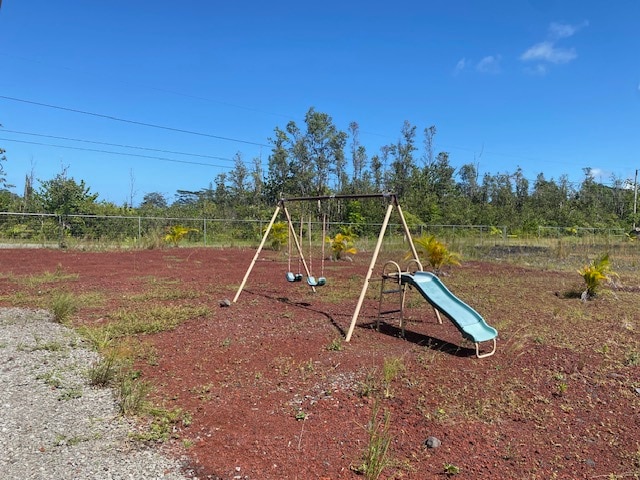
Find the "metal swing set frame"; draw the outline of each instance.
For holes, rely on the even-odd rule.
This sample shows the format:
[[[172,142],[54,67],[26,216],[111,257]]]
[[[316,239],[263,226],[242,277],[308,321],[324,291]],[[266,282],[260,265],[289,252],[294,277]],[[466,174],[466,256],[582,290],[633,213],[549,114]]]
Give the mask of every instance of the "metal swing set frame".
[[[414,245],[410,231],[398,202],[396,194],[392,193],[379,193],[377,194],[345,195],[282,198],[278,202],[272,217],[264,233],[258,248],[233,299],[233,303],[236,303],[265,244],[269,234],[277,218],[282,211],[286,218],[288,226],[289,236],[294,239],[295,246],[308,279],[313,278],[305,258],[292,221],[291,216],[286,206],[287,202],[314,202],[347,199],[382,198],[388,201],[386,212],[378,237],[377,241],[358,301],[354,311],[349,329],[344,340],[349,342],[354,331],[369,285],[377,260],[393,209],[396,208],[407,240],[409,244],[413,259],[419,262],[418,255]],[[316,292],[316,285],[312,282],[307,282],[312,291]]]

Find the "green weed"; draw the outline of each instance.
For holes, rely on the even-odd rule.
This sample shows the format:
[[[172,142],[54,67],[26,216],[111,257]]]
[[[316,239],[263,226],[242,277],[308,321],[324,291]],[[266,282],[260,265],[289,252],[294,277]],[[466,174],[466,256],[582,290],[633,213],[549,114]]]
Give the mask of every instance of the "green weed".
[[[460,473],[460,468],[457,466],[453,464],[449,463],[445,463],[443,468],[445,475],[450,476],[456,475]]]
[[[62,388],[63,382],[61,378],[57,372],[53,371],[49,371],[36,376],[36,380],[42,380],[49,386],[53,388]]]
[[[143,334],[152,334],[172,330],[186,321],[196,318],[201,318],[207,316],[210,312],[208,308],[204,306],[167,306],[158,305],[142,310],[120,310],[112,315],[113,321],[106,326],[113,338]]]
[[[77,387],[75,388],[70,388],[66,389],[58,396],[58,400],[63,401],[64,401],[81,398],[83,396],[83,392],[82,388]]]
[[[55,322],[66,325],[70,322],[70,318],[76,313],[78,308],[75,296],[67,292],[56,292],[52,295],[50,308]]]
[[[176,431],[181,427],[188,427],[192,421],[191,415],[179,408],[175,409],[153,408],[149,407],[145,412],[151,416],[151,421],[146,431],[134,434],[133,437],[137,440],[148,442],[165,442],[172,438],[177,438]]]
[[[331,351],[342,351],[343,349],[343,340],[340,336],[340,338],[336,338],[331,341],[326,347],[326,350]]]
[[[403,359],[399,357],[393,357],[391,358],[385,358],[383,365],[383,379],[384,397],[389,398],[393,396],[392,383],[397,377],[401,373],[405,370]]]
[[[45,271],[45,272],[39,275],[28,276],[21,281],[30,287],[37,287],[43,284],[71,281],[77,280],[80,276],[78,274],[66,273],[64,271],[62,265],[58,264],[54,272]]]
[[[101,387],[106,387],[112,385],[122,369],[122,363],[117,357],[116,351],[112,351],[105,357],[101,359],[88,369],[88,377],[91,385]]]
[[[148,405],[147,397],[152,390],[151,384],[142,380],[133,371],[126,374],[120,375],[116,387],[116,395],[119,405],[120,413],[125,416],[135,416],[144,413]]]
[[[362,463],[357,466],[351,466],[353,470],[363,475],[368,480],[377,480],[381,476],[385,469],[392,465],[392,461],[389,454],[389,450],[392,440],[392,436],[390,433],[390,412],[387,410],[381,413],[377,399],[373,406],[370,420],[366,427],[368,442],[363,457]]]

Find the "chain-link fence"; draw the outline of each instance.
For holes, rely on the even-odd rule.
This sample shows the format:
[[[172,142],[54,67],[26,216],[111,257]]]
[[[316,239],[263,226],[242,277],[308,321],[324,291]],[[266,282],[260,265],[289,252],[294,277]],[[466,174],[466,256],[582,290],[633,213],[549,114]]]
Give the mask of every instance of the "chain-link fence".
[[[241,220],[167,217],[78,215],[65,215],[0,212],[0,239],[3,243],[16,244],[31,244],[43,246],[86,244],[140,247],[151,246],[155,243],[161,243],[171,231],[171,227],[180,226],[188,230],[183,239],[184,243],[204,245],[231,245],[244,242],[251,243],[260,238],[263,229],[267,222],[263,220]]]
[[[187,232],[180,240],[181,244],[195,246],[256,247],[269,221],[265,219],[248,220],[171,217],[77,215],[65,215],[0,212],[0,244],[9,245],[58,247],[109,248],[149,248],[158,247],[168,242],[167,237],[173,227],[183,227]],[[522,236],[510,235],[505,226],[473,225],[415,225],[410,227],[413,236],[434,235],[441,241],[446,243],[450,250],[462,253],[467,258],[482,258],[531,249],[584,251],[587,247],[601,249],[616,248],[634,241],[623,229],[607,228],[539,227],[537,235]],[[302,228],[305,244],[322,245],[323,230],[330,237],[342,229],[362,230],[362,234],[356,239],[359,251],[371,250],[375,245],[381,224],[353,225],[335,223],[307,222],[303,225],[294,225],[297,232]],[[385,234],[385,245],[392,249],[407,248],[401,225],[391,222]]]

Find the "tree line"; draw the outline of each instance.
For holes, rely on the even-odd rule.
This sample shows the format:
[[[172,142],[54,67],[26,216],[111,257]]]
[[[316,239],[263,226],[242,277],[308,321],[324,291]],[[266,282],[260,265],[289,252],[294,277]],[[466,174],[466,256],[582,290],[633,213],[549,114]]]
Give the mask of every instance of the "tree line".
[[[610,186],[599,183],[590,168],[583,168],[584,180],[578,185],[571,184],[566,174],[556,179],[546,177],[541,171],[531,183],[518,166],[512,172],[486,173],[480,177],[476,162],[467,163],[458,168],[451,165],[449,152],[434,152],[435,126],[430,126],[419,132],[417,127],[405,120],[397,141],[381,147],[371,155],[361,143],[359,127],[356,122],[350,123],[347,132],[338,130],[330,115],[309,108],[301,126],[290,120],[284,128],[276,127],[269,142],[272,147],[265,172],[258,158],[246,163],[239,152],[235,155],[233,168],[228,172],[218,174],[209,185],[197,191],[177,190],[172,202],[157,192],[147,192],[138,207],[100,201],[83,180],[75,181],[65,169],[52,179],[39,182],[39,188],[35,188],[33,175],[26,176],[23,196],[10,192],[3,164],[7,162],[6,152],[0,148],[0,211],[69,214],[167,216],[176,217],[242,219],[268,218],[279,197],[341,195],[393,192],[397,194],[405,213],[413,224],[484,225],[506,226],[511,233],[534,233],[541,226],[604,228],[629,228],[636,223],[634,190],[627,180],[612,178]],[[381,222],[384,206],[379,203],[353,200],[333,208],[331,221],[364,225]],[[318,209],[310,213],[320,218],[327,210]]]

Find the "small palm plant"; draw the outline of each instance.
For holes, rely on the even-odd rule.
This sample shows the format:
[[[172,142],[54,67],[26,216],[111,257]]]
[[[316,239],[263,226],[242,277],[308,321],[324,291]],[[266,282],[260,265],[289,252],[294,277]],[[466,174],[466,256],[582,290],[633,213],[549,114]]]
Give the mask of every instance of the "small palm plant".
[[[282,221],[278,222],[275,222],[272,226],[269,236],[271,243],[271,248],[276,251],[280,251],[287,242],[289,237],[289,226],[287,222]],[[263,229],[266,231],[267,226]]]
[[[197,230],[193,228],[189,228],[181,225],[173,225],[175,226],[168,227],[166,235],[164,237],[165,242],[170,243],[175,247],[177,247],[187,234],[191,232],[196,232]]]
[[[326,237],[325,241],[330,244],[333,260],[341,260],[346,255],[355,255],[357,251],[354,243],[356,235],[347,231],[336,234],[334,238]]]
[[[424,256],[436,275],[440,274],[444,266],[451,265],[460,265],[460,255],[449,251],[445,244],[436,239],[435,235],[424,235],[419,238],[414,240],[417,252],[420,256]],[[411,252],[409,252],[406,258],[411,258]]]
[[[581,296],[582,300],[590,300],[595,298],[604,281],[611,281],[611,278],[618,275],[611,268],[611,264],[608,253],[604,253],[604,254],[592,261],[581,269],[577,271],[582,277],[586,285],[586,289]]]

